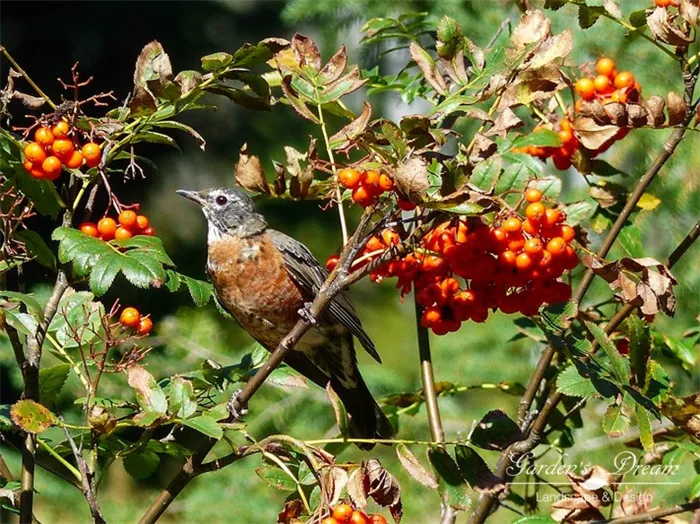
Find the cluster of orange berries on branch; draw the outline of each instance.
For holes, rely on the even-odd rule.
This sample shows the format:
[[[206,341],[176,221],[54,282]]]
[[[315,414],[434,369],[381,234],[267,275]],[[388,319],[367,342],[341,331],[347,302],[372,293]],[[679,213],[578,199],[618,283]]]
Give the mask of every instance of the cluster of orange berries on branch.
[[[149,334],[153,327],[153,323],[149,316],[142,316],[140,312],[134,307],[126,307],[121,312],[119,321],[122,326],[133,329],[135,330],[137,334],[145,336]]]
[[[95,142],[89,142],[81,146],[70,137],[71,128],[67,121],[61,120],[52,127],[41,126],[35,131],[34,138],[24,149],[24,168],[31,176],[38,179],[55,180],[59,177],[64,166],[70,169],[78,169],[85,165],[89,167],[96,167],[101,162],[101,149]]]
[[[110,217],[102,218],[97,224],[90,222],[85,222],[80,224],[79,228],[81,232],[87,235],[107,241],[115,239],[120,240],[131,238],[138,235],[155,236],[155,229],[149,223],[148,218],[144,215],[139,215],[135,212],[131,210],[124,210],[118,216],[117,220]]]
[[[333,508],[330,516],[322,520],[320,524],[387,524],[387,519],[381,515],[377,514],[366,514],[359,510],[355,509],[349,504],[342,503]]]
[[[421,323],[438,335],[458,330],[463,321],[485,322],[490,311],[500,310],[508,315],[519,312],[527,316],[534,316],[542,305],[568,301],[571,295],[571,287],[560,279],[563,273],[576,267],[580,261],[571,244],[575,236],[574,228],[564,223],[565,215],[558,209],[545,206],[540,190],[533,188],[524,193],[524,219],[513,210],[498,218],[490,226],[477,217],[451,219],[436,226],[424,236],[419,247],[406,255],[379,266],[371,275],[373,282],[388,277],[398,277],[398,287],[405,295],[415,287],[416,299],[423,309]],[[400,242],[396,231],[386,230],[369,240],[359,260],[364,264],[383,254],[391,245]],[[336,261],[332,258],[329,265],[331,269]]]
[[[352,191],[352,200],[362,207],[367,207],[373,205],[381,195],[394,189],[394,182],[388,175],[372,170],[360,171],[353,168],[344,168],[338,172],[337,176],[340,183],[346,188]],[[413,210],[416,206],[412,203],[399,197],[398,202],[401,209],[408,211]]]

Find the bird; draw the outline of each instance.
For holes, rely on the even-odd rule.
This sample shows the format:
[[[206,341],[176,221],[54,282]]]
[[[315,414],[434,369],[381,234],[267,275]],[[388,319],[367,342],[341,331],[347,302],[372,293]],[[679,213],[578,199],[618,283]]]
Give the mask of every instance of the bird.
[[[304,244],[279,231],[269,228],[265,219],[256,209],[252,199],[241,190],[230,188],[213,188],[200,191],[177,190],[178,194],[200,205],[207,222],[207,272],[212,282],[217,299],[245,331],[269,351],[273,351],[294,326],[313,300],[329,274]],[[342,402],[348,415],[348,435],[360,439],[391,439],[395,433],[394,428],[373,397],[359,371],[353,340],[355,336],[364,349],[380,364],[381,359],[345,291],[341,291],[312,323],[310,328],[284,358],[286,364],[321,387],[331,386]],[[358,445],[369,450],[372,444]]]

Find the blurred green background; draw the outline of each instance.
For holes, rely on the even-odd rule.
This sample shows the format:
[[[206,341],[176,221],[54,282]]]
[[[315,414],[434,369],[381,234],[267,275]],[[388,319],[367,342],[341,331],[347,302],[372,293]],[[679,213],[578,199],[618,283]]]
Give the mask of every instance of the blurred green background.
[[[2,2],[0,34],[4,46],[55,101],[62,95],[57,76],[67,79],[76,60],[84,77],[95,76],[89,93],[112,90],[120,102],[131,89],[134,62],[141,48],[153,38],[163,43],[175,70],[198,69],[201,56],[218,51],[233,52],[244,43],[272,36],[291,38],[295,31],[314,37],[326,59],[344,42],[349,48],[351,60],[368,69],[376,65],[379,50],[359,48],[360,27],[369,17],[395,15],[409,11],[427,11],[435,23],[444,13],[457,19],[470,39],[483,47],[506,17],[516,23],[520,12],[512,1],[436,2],[298,0],[294,1],[102,2]],[[139,152],[155,162],[158,171],[148,168],[146,179],[113,183],[123,202],[139,202],[182,273],[204,279],[206,231],[201,213],[173,193],[178,188],[198,189],[233,184],[233,169],[240,146],[247,141],[251,153],[259,155],[271,176],[273,159],[282,161],[284,144],[305,150],[310,136],[319,133],[286,107],[276,107],[270,112],[251,112],[220,98],[210,98],[217,110],[192,113],[182,119],[199,130],[208,143],[203,153],[189,136],[177,136],[181,151],[145,144]],[[213,305],[197,310],[184,292],[173,296],[165,290],[145,291],[116,285],[104,301],[108,306],[115,298],[152,314],[156,324],[147,368],[158,379],[197,368],[205,358],[229,365],[249,350],[252,340],[231,321],[220,316]],[[518,332],[511,318],[498,314],[482,325],[467,324],[456,334],[432,339],[437,379],[467,385],[508,381],[526,383],[543,347],[528,337],[510,341]],[[361,369],[376,397],[421,388],[411,298],[401,303],[391,281],[376,286],[363,281],[351,293],[366,328],[383,356],[383,367],[360,354]],[[261,459],[252,458],[194,481],[160,521],[165,522],[255,523],[274,522],[287,494],[268,487],[253,473]],[[700,216],[700,135],[691,132],[649,190],[663,205],[636,216],[648,255],[664,260]],[[566,7],[552,14],[554,32],[573,27],[575,38],[574,62],[578,64],[606,55],[614,58],[622,69],[631,69],[641,82],[645,96],[683,90],[673,61],[642,39],[626,37],[615,24],[603,19],[585,33],[576,27],[576,10]],[[336,435],[333,415],[324,392],[313,385],[307,389],[284,389],[268,385],[251,402],[250,431],[256,438],[280,432],[304,439]],[[323,212],[317,202],[266,201],[259,204],[271,225],[305,242],[321,261],[337,250],[341,238],[335,212]],[[100,487],[100,503],[108,522],[135,522],[178,467],[174,462],[146,481],[135,481],[115,462]],[[498,407],[513,415],[519,398],[490,389],[478,389],[439,399],[448,440],[465,437],[483,414]],[[90,519],[81,492],[40,470],[36,514],[41,522],[86,522]],[[697,245],[673,271],[678,279],[678,310],[675,319],[659,318],[657,326],[676,337],[698,323],[700,287]],[[630,174],[618,182],[631,187],[661,148],[668,131],[637,130],[605,155],[607,161]],[[604,405],[593,400],[584,411],[584,426],[575,431],[576,445],[567,451],[569,462],[596,461],[609,468],[620,443],[608,440],[599,428]],[[402,483],[406,523],[435,521],[439,506],[438,495],[418,485],[403,472],[391,448],[381,447],[374,452]],[[0,337],[0,371],[2,404],[14,403],[21,391],[21,378],[6,340]],[[373,115],[394,118],[426,109],[423,100],[408,107],[394,94],[372,97]],[[423,408],[414,416],[401,416],[399,436],[403,438],[430,439]],[[586,191],[580,174],[556,172],[549,164],[548,168],[565,182],[564,201],[582,197]],[[691,480],[691,463],[684,465],[683,485],[667,488],[657,502],[680,502]],[[699,389],[700,373],[671,373],[679,395]],[[132,396],[124,376],[112,377],[105,387]],[[69,412],[78,385],[76,380],[63,392],[61,410]],[[382,58],[379,66],[388,71],[401,67],[406,57]],[[3,445],[2,452],[15,473],[19,471],[19,455]],[[651,2],[627,0],[621,3],[625,14],[648,6]],[[607,286],[595,284],[589,301],[607,298]],[[36,266],[27,273],[29,282],[50,281]],[[492,522],[510,522],[516,515],[501,509]],[[365,455],[350,447],[339,458],[361,460]],[[355,94],[347,101],[355,110],[361,106],[362,94]],[[51,225],[36,218],[36,227],[48,233]],[[1,63],[0,78],[7,78],[7,63]],[[484,451],[483,456],[492,464],[497,455]],[[16,116],[25,114],[22,107],[14,107]],[[601,238],[590,235],[594,248]],[[508,31],[497,41],[504,44]]]

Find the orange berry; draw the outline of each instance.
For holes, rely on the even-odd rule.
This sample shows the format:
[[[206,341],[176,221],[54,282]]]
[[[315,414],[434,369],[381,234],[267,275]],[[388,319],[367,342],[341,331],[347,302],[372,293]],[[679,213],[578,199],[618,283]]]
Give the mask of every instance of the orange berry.
[[[559,237],[560,235],[564,239],[567,244],[571,242],[575,237],[575,229],[568,225],[564,224],[560,226]]]
[[[533,202],[526,207],[525,214],[528,220],[529,221],[534,224],[540,223],[545,216],[546,210],[545,206],[540,202]]]
[[[367,207],[375,203],[375,196],[363,183],[353,190],[352,195],[352,199],[358,204],[363,207]]]
[[[533,222],[529,220],[525,220],[523,223],[522,227],[524,232],[532,236],[537,235],[540,227],[541,223],[533,223]]]
[[[620,73],[615,76],[614,83],[615,88],[620,89],[631,87],[635,85],[635,77],[631,72],[625,71]]]
[[[515,266],[516,262],[516,256],[514,252],[510,250],[505,250],[499,254],[498,259],[499,263],[505,267],[508,268]]]
[[[62,120],[52,127],[51,131],[55,139],[56,138],[63,138],[67,137],[70,130],[70,124]]]
[[[575,85],[575,89],[576,93],[584,99],[589,100],[593,98],[595,94],[595,89],[593,80],[589,78],[582,78],[577,81]]]
[[[120,316],[120,323],[124,326],[134,328],[136,328],[139,324],[141,316],[139,312],[136,308],[130,307],[126,307],[122,312]]]
[[[378,187],[380,175],[377,171],[369,170],[362,173],[361,177],[362,179],[362,183],[367,186]]]
[[[124,210],[119,214],[118,218],[119,224],[125,228],[130,229],[137,225],[137,215],[134,211],[130,210]]]
[[[596,77],[593,82],[594,84],[594,88],[596,92],[602,94],[606,93],[610,90],[611,82],[609,76],[600,74]]]
[[[533,261],[531,257],[528,253],[519,253],[516,258],[516,267],[520,270],[525,270],[529,269],[532,265]]]
[[[25,158],[31,162],[35,164],[41,164],[46,158],[46,153],[43,147],[39,144],[35,142],[31,142],[26,146],[24,150]]]
[[[525,243],[525,237],[519,232],[514,234],[510,234],[508,238],[508,249],[514,252],[518,252],[524,247]]]
[[[563,130],[559,131],[558,135],[560,139],[563,144],[566,144],[572,141],[573,137],[573,135],[571,131],[561,129]]]
[[[339,261],[339,256],[337,255],[332,255],[327,259],[326,263],[326,267],[329,272],[331,272],[337,265]]]
[[[145,317],[140,319],[137,329],[137,333],[140,335],[148,335],[151,331],[153,327],[153,322],[149,317]]]
[[[349,522],[354,510],[350,505],[346,504],[340,504],[335,507],[332,513],[332,517],[341,524]]]
[[[102,153],[98,145],[92,142],[85,144],[82,148],[82,153],[85,159],[86,163],[89,167],[95,167],[100,164]]]
[[[562,217],[560,212],[558,210],[550,208],[546,208],[545,213],[543,227],[552,227],[561,221]]]
[[[54,180],[59,177],[62,169],[61,161],[55,156],[49,156],[42,162],[41,166],[47,180]]]
[[[522,222],[516,217],[510,217],[504,222],[502,227],[506,232],[511,233],[516,233],[521,231],[522,226]]]
[[[156,233],[155,229],[151,226],[149,226],[142,231],[141,234],[148,236],[154,236],[157,234]]]
[[[43,179],[46,175],[43,170],[40,164],[35,164],[30,161],[25,159],[23,164],[26,171],[33,177],[37,179]]]
[[[96,224],[89,222],[85,222],[79,225],[79,229],[82,233],[87,235],[93,237],[97,238],[99,236],[99,232]]]
[[[371,252],[386,249],[386,247],[381,239],[373,235],[368,241],[365,246],[367,251]]]
[[[370,524],[388,524],[387,520],[384,516],[376,514],[373,514],[369,515],[369,520]]]
[[[380,188],[385,191],[389,191],[393,188],[394,184],[393,180],[385,174],[381,174],[379,178],[379,182],[378,183]]]
[[[525,253],[526,253],[532,256],[537,256],[541,254],[543,250],[543,246],[541,240],[538,238],[532,238],[527,240],[524,246]]]
[[[361,177],[360,173],[355,169],[349,168],[345,168],[338,172],[338,179],[340,183],[344,186],[349,189],[355,189],[358,185],[360,181]]]
[[[366,514],[358,510],[354,510],[352,514],[349,521],[350,524],[369,524],[369,522],[368,518]]]
[[[571,124],[568,118],[564,118],[559,121],[561,130],[573,131],[572,130]]]
[[[600,75],[611,76],[615,69],[615,64],[613,60],[606,57],[601,57],[596,63],[596,70]]]
[[[74,148],[73,144],[71,140],[67,138],[56,138],[52,144],[51,148],[55,156],[63,159],[67,157],[73,153]]]
[[[83,164],[84,158],[81,152],[75,149],[70,156],[65,159],[65,166],[71,169],[76,169],[81,168]]]
[[[54,142],[54,137],[50,129],[46,127],[40,127],[35,133],[34,137],[36,142],[43,146],[49,146]]]
[[[337,520],[331,517],[327,517],[321,521],[321,524],[339,524]]]
[[[673,4],[671,0],[655,0],[655,4],[657,7],[666,8]]]
[[[115,220],[109,217],[106,217],[101,219],[98,223],[97,227],[100,234],[103,240],[110,240],[114,238],[117,227]]]
[[[583,101],[584,100],[580,99],[575,101],[575,111],[580,113],[582,105]]]
[[[551,264],[552,260],[552,255],[549,251],[545,250],[541,252],[541,256],[538,262],[538,267],[542,268],[546,268],[547,267]]]
[[[147,217],[143,215],[137,215],[136,220],[137,225],[138,229],[146,229],[149,225],[149,221]]]
[[[526,201],[530,203],[538,202],[542,199],[542,195],[541,191],[536,188],[531,188],[526,191],[525,196]]]
[[[563,238],[559,237],[553,237],[547,244],[546,250],[554,257],[556,257],[564,253],[566,248],[566,243]]]
[[[120,226],[115,230],[114,237],[116,240],[120,240],[132,238],[133,234],[130,230],[121,226]]]
[[[421,317],[421,325],[426,328],[431,326],[435,324],[441,320],[442,314],[439,308],[435,307],[427,307],[424,311]]]

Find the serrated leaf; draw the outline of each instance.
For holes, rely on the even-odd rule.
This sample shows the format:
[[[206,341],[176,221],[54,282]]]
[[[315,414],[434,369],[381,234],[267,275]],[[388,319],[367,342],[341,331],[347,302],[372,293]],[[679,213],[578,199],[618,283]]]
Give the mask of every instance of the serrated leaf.
[[[562,144],[561,140],[556,132],[546,129],[541,129],[517,138],[513,142],[513,148],[518,148],[527,146],[546,147],[560,147]]]
[[[139,479],[145,479],[151,476],[157,469],[160,464],[160,457],[152,451],[148,450],[129,453],[122,457],[122,462],[124,469],[133,477]]]
[[[203,70],[211,72],[218,71],[225,68],[227,66],[233,61],[233,56],[228,53],[222,52],[219,52],[208,55],[201,58],[202,66]]]
[[[502,410],[492,410],[485,414],[475,427],[470,437],[471,443],[481,448],[491,450],[503,450],[515,442],[523,439],[524,437],[518,425]]]
[[[557,377],[557,391],[562,394],[574,397],[584,398],[588,398],[599,393],[598,392],[590,379],[580,375],[576,367],[571,364],[566,367]]]
[[[636,315],[632,315],[626,320],[626,325],[630,341],[630,351],[629,356],[631,365],[632,373],[635,378],[635,383],[642,388],[646,386],[646,373],[651,351],[651,340],[649,324],[644,321]]]
[[[40,264],[52,270],[56,270],[56,259],[53,253],[46,244],[39,234],[31,230],[23,230],[16,232],[15,237],[23,242],[29,254]]]
[[[44,431],[56,423],[57,420],[54,414],[44,406],[32,400],[25,399],[19,401],[12,405],[10,412],[12,422],[26,432],[36,434]]]
[[[562,182],[560,178],[554,177],[548,177],[539,179],[532,181],[528,184],[528,187],[533,187],[541,191],[544,196],[555,201],[558,200],[562,190]]]
[[[137,401],[139,405],[147,415],[154,415],[157,417],[163,415],[167,412],[167,400],[164,392],[151,374],[138,364],[131,364],[127,369],[127,377],[129,386],[136,390]]]
[[[281,470],[272,466],[266,465],[255,469],[256,474],[269,486],[283,491],[297,491],[297,486],[296,482]]]
[[[110,254],[98,258],[92,269],[89,281],[90,289],[94,292],[96,296],[100,296],[106,293],[111,286],[116,276],[119,272],[121,268],[121,258],[117,255],[113,256]]]
[[[490,469],[486,463],[473,448],[465,445],[455,445],[455,452],[456,461],[460,470],[470,486],[479,493],[496,493],[505,490],[505,484]]]
[[[613,438],[621,436],[629,426],[629,418],[623,413],[622,405],[612,404],[607,409],[601,421],[603,431],[609,436]]]
[[[428,449],[428,457],[438,478],[438,491],[441,496],[444,503],[457,510],[462,511],[467,511],[470,506],[470,500],[471,490],[463,476],[457,464],[444,448],[433,446]]]
[[[528,179],[528,173],[526,168],[521,164],[514,164],[509,166],[505,169],[496,183],[495,192],[496,195],[501,195],[508,191],[515,190],[522,190],[526,186]]]
[[[400,462],[413,479],[425,486],[432,489],[437,489],[438,485],[435,475],[423,467],[413,453],[408,448],[405,444],[399,444],[396,449],[397,456]]]
[[[51,407],[63,387],[68,377],[71,367],[69,364],[57,364],[57,365],[41,369],[39,373],[40,393],[40,400],[43,405]]]
[[[30,315],[40,318],[43,314],[43,309],[37,300],[35,299],[33,294],[24,293],[2,290],[0,290],[0,297],[5,297],[21,303],[25,305]]]
[[[161,120],[152,124],[157,127],[180,130],[189,134],[196,140],[198,145],[201,150],[205,150],[206,142],[202,135],[189,125],[184,124],[180,122],[167,120]]]
[[[629,368],[626,360],[617,350],[615,346],[601,328],[592,322],[585,322],[586,326],[604,351],[608,358],[613,376],[623,385],[629,384]]]
[[[571,203],[564,207],[563,211],[566,213],[567,218],[566,223],[572,226],[578,225],[583,223],[590,219],[594,215],[598,205],[594,200],[590,199],[579,202]]]
[[[169,392],[168,396],[170,413],[179,418],[185,419],[191,416],[196,412],[197,406],[192,382],[176,375],[172,380],[169,387]]]
[[[653,451],[654,447],[654,443],[652,430],[648,412],[646,411],[645,407],[640,404],[636,404],[636,412],[637,422],[640,432],[640,440],[645,451]]]
[[[191,428],[205,435],[218,440],[223,436],[223,430],[212,416],[205,415],[190,418],[182,421],[182,424]]]
[[[469,183],[473,186],[484,191],[488,192],[493,189],[502,170],[502,160],[500,156],[494,156],[483,162],[480,162],[475,168],[469,179]]]

